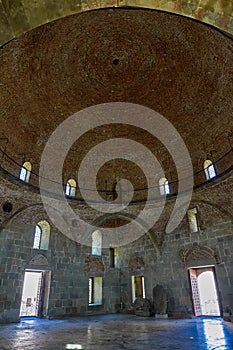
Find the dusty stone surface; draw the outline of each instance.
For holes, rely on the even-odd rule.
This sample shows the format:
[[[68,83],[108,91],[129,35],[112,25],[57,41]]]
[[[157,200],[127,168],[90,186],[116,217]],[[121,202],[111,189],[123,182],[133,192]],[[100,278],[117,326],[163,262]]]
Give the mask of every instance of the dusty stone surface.
[[[51,321],[45,320],[23,320],[18,324],[4,326],[0,326],[0,348],[3,350],[11,349],[24,350],[52,350],[79,349],[94,350],[129,349],[148,350],[153,349],[158,350],[162,349],[167,350],[212,350],[216,349],[229,350],[233,349],[233,328],[232,324],[226,323],[219,319],[195,319],[162,321],[144,317],[121,315],[109,315],[107,316],[100,316]]]

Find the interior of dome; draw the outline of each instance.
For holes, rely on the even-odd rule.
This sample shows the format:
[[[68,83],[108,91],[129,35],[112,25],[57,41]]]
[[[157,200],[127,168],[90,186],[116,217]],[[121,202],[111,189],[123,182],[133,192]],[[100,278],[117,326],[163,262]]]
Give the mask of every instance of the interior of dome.
[[[103,9],[84,13],[70,16],[32,30],[7,44],[1,49],[1,104],[5,106],[2,115],[2,145],[8,155],[21,165],[22,161],[29,161],[32,165],[32,172],[38,175],[41,155],[46,143],[54,130],[69,116],[91,106],[111,102],[125,102],[143,105],[159,113],[172,123],[181,136],[190,153],[195,173],[202,170],[205,159],[210,157],[216,161],[222,157],[230,150],[229,137],[232,133],[232,104],[230,63],[232,52],[231,39],[222,33],[201,23],[169,13],[138,9]],[[177,181],[177,176],[174,164],[165,147],[154,137],[142,130],[123,125],[103,126],[91,129],[72,145],[63,168],[64,182],[71,177],[75,179],[82,158],[94,145],[114,137],[127,137],[142,143],[156,155],[170,181]],[[117,180],[122,177],[121,168],[110,162],[100,175],[99,190],[111,190]],[[128,177],[133,174],[134,188],[146,188],[147,184],[140,175],[136,180],[135,170],[124,168]],[[35,184],[39,184],[35,175]],[[15,169],[16,175],[20,169]]]

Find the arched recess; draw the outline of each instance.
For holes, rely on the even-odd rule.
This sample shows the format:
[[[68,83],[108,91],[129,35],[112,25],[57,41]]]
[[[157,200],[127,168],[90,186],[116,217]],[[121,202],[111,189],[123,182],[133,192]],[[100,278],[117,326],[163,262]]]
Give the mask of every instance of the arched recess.
[[[84,270],[89,273],[95,274],[96,272],[97,276],[99,274],[103,274],[105,271],[105,266],[100,256],[87,256],[85,259],[85,261]]]
[[[143,257],[142,256],[134,255],[136,256],[131,256],[129,261],[128,268],[130,272],[135,273],[135,271],[144,271],[146,264]]]
[[[213,0],[198,0],[191,1],[187,0],[177,1],[172,0],[162,1],[134,0],[95,0],[91,1],[85,0],[75,0],[71,1],[65,0],[56,1],[52,0],[22,1],[12,1],[0,0],[1,35],[0,36],[0,46],[4,44],[19,35],[39,26],[70,15],[91,10],[103,9],[109,7],[113,7],[142,8],[146,8],[169,12],[181,15],[213,25],[229,33],[233,33],[233,28],[231,24],[233,15],[233,5],[231,1]]]
[[[5,229],[9,226],[10,226],[13,221],[19,216],[24,213],[28,210],[29,211],[34,208],[37,207],[43,208],[43,203],[33,203],[35,204],[25,205],[17,210],[2,223],[0,227],[0,230]],[[34,225],[36,225],[38,220],[43,220],[43,219],[45,216],[45,211],[43,210],[43,214],[41,211],[41,215],[34,219]],[[29,214],[32,215],[32,213]]]
[[[190,261],[201,261],[205,259],[210,260],[211,260],[212,263],[216,264],[220,264],[221,262],[220,255],[217,249],[213,249],[209,247],[205,246],[202,246],[198,244],[193,244],[190,248],[184,249],[186,248],[182,248],[179,253],[180,256],[184,267],[188,267],[187,266]]]
[[[102,215],[92,222],[92,226],[99,227],[104,224],[107,220],[117,218],[123,219],[130,222],[134,221],[136,226],[137,224],[145,233],[149,237],[152,244],[156,252],[156,256],[160,256],[160,252],[156,240],[155,242],[154,233],[152,229],[148,228],[146,223],[142,220],[140,219],[136,216],[132,214],[118,212],[120,213],[110,213]],[[86,235],[90,237],[91,232],[87,232]]]
[[[29,266],[33,265],[38,266],[47,266],[49,265],[48,262],[47,258],[43,255],[42,254],[38,254],[36,255],[30,260],[29,265]]]
[[[233,222],[233,216],[232,212],[229,211],[225,209],[222,205],[210,202],[211,201],[203,200],[193,200],[192,203],[197,205],[200,204],[200,205],[203,204],[209,206],[214,209],[218,211],[222,216],[227,217]]]
[[[200,206],[200,217],[202,217],[201,205],[203,204],[210,207],[210,211],[214,209],[218,211],[221,215],[221,216],[229,218],[233,223],[233,214],[229,211],[225,209],[222,205],[211,202],[207,200],[203,200],[193,199],[192,200],[189,204],[185,202],[181,207],[177,208],[177,209],[174,214],[175,215],[179,210],[183,211],[184,217],[184,219],[187,211],[186,210],[187,206],[190,208],[198,206],[199,208]],[[201,229],[205,229],[201,219]],[[172,202],[169,203],[172,205]]]

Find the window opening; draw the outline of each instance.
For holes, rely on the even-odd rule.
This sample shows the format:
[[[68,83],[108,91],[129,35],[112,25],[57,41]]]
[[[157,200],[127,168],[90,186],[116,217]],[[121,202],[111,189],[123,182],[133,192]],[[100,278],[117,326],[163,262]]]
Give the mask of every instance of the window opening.
[[[102,252],[102,234],[100,230],[97,230],[92,233],[92,255],[94,255],[101,256]]]
[[[102,277],[89,277],[89,305],[101,305],[102,303]]]
[[[113,268],[115,267],[115,249],[111,247],[110,247],[109,251],[110,255],[110,267]]]
[[[215,168],[213,164],[210,160],[206,160],[204,163],[204,169],[205,175],[207,180],[209,180],[215,177],[216,175],[216,173]]]
[[[170,194],[170,188],[168,180],[165,178],[161,178],[159,181],[160,194],[162,195],[166,195]]]
[[[197,216],[198,212],[196,206],[195,208],[189,209],[187,212],[188,219],[189,225],[189,229],[191,233],[194,233],[199,231],[198,224]]]
[[[136,298],[145,298],[145,289],[144,280],[144,276],[132,276],[132,301],[134,302]]]
[[[75,197],[76,191],[76,181],[73,179],[69,179],[67,182],[66,186],[65,191],[66,196]]]
[[[21,168],[20,172],[19,179],[25,182],[29,182],[30,175],[32,167],[31,168],[31,163],[29,162],[24,162]]]
[[[44,220],[41,220],[36,226],[34,232],[34,238],[33,249],[37,249],[48,250],[50,237],[50,226],[48,222]]]

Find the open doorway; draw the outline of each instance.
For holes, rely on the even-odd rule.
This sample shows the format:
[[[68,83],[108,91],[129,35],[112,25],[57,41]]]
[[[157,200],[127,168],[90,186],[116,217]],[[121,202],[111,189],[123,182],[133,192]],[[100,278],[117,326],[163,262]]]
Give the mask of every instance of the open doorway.
[[[192,294],[192,298],[194,311],[195,316],[221,316],[220,306],[219,302],[217,285],[216,284],[216,279],[214,266],[206,266],[204,267],[194,267],[188,269],[189,273]]]
[[[31,270],[25,270],[23,288],[20,311],[20,317],[45,317],[47,314],[49,295],[50,283],[51,275],[51,271]]]

